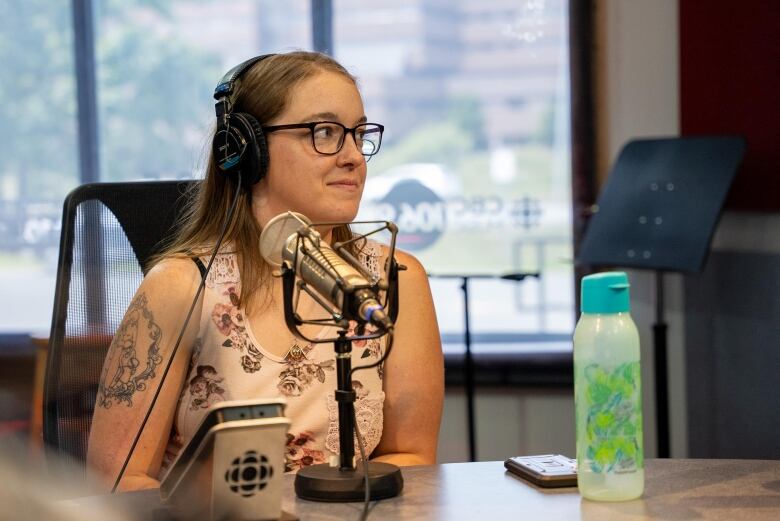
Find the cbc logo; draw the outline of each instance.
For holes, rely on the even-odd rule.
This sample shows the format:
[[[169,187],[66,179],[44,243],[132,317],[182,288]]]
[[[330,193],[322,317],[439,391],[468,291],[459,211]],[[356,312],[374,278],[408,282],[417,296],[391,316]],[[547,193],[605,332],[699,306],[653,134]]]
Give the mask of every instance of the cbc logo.
[[[380,220],[395,221],[400,230],[397,238],[398,246],[411,251],[422,251],[435,243],[446,229],[446,207],[441,198],[432,190],[417,180],[405,180],[396,184],[378,204],[376,210]]]
[[[239,494],[244,497],[250,497],[265,488],[270,481],[273,475],[273,468],[266,457],[254,451],[248,451],[242,456],[234,459],[225,474],[225,480],[228,484],[231,491]]]

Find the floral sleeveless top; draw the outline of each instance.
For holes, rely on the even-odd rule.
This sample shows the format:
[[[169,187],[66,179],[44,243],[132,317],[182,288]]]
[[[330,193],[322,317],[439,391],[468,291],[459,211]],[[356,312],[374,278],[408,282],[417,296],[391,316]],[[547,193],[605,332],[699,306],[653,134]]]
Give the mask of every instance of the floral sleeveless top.
[[[189,373],[179,400],[172,435],[163,463],[162,475],[180,450],[193,436],[208,407],[217,402],[228,400],[283,397],[287,401],[286,415],[292,422],[287,436],[286,471],[293,471],[308,465],[326,462],[339,453],[338,412],[334,394],[336,387],[336,363],[333,343],[310,343],[291,337],[290,351],[284,356],[279,357],[264,350],[237,305],[241,287],[237,256],[231,252],[217,255],[207,278],[199,332],[193,352]],[[355,406],[357,425],[364,440],[366,454],[371,454],[382,436],[384,393],[382,387],[382,365],[353,373],[353,387],[357,395]],[[384,351],[384,338],[352,341],[352,367],[372,363],[379,359]],[[381,245],[369,240],[358,257],[371,273],[379,274]],[[316,338],[336,338],[338,328],[326,326]],[[350,334],[354,334],[355,323],[351,323]],[[361,454],[356,444],[355,455]]]

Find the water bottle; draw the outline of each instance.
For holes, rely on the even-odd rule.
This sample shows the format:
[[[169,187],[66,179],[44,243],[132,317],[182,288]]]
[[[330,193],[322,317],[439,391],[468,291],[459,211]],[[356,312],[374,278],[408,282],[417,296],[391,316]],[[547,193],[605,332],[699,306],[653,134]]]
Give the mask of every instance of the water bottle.
[[[578,486],[582,497],[603,501],[620,501],[638,498],[643,494],[644,480],[639,338],[637,329],[629,313],[629,287],[627,275],[622,272],[608,272],[583,277],[581,288],[581,315],[574,332],[575,399],[577,444]]]

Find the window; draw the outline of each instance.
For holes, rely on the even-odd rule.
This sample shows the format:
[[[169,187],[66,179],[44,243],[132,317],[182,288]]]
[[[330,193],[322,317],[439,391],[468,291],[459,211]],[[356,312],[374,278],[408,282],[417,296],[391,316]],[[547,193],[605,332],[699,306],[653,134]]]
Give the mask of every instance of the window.
[[[50,325],[59,241],[59,231],[63,200],[68,191],[78,184],[78,154],[72,21],[69,2],[49,2],[45,0],[18,0],[2,10],[0,21],[0,94],[4,101],[0,106],[0,138],[3,148],[0,161],[0,333],[47,332]]]
[[[184,0],[156,2],[141,0],[93,0],[100,178],[104,181],[139,179],[188,178],[199,171],[209,129],[215,120],[211,99],[214,88],[227,69],[259,53],[311,47],[310,1],[304,0],[277,2],[270,0]],[[81,183],[79,172],[76,85],[71,1],[13,0],[0,18],[0,90],[6,102],[0,108],[0,140],[9,152],[0,155],[0,289],[0,333],[47,333],[50,328],[63,200],[70,190]]]
[[[497,0],[440,2],[383,0],[369,3],[352,0],[334,0],[334,46],[336,58],[359,78],[369,120],[384,123],[386,130],[381,153],[371,160],[360,218],[393,220],[400,226],[399,247],[417,255],[432,275],[499,275],[518,272],[539,272],[541,277],[515,282],[479,277],[469,283],[471,328],[477,351],[568,349],[574,321],[569,144],[567,5],[565,0],[522,1],[509,4]],[[446,351],[463,350],[463,295],[458,278],[435,278],[431,280]]]
[[[96,47],[101,167],[101,180],[115,180],[173,178],[188,178],[201,171],[203,154],[208,149],[208,134],[215,121],[212,99],[213,90],[224,73],[241,62],[259,54],[283,50],[311,47],[309,2],[305,0],[281,3],[270,0],[219,1],[183,0],[160,2],[98,0],[96,12]]]
[[[417,255],[433,275],[432,284],[447,351],[462,350],[463,299],[457,275],[499,275],[512,272],[539,272],[541,277],[512,283],[495,278],[476,278],[469,284],[472,331],[476,350],[568,348],[568,339],[574,324],[569,149],[567,0],[482,1],[394,0],[333,0],[333,54],[359,78],[369,119],[387,125],[381,153],[371,160],[361,218],[392,219],[402,228],[399,246]],[[200,172],[214,116],[210,98],[219,78],[231,67],[256,54],[312,47],[312,1],[225,0],[93,0],[99,164],[100,180],[188,178]],[[78,130],[71,2],[13,0],[0,19],[0,88],[6,102],[0,109],[0,139],[10,152],[0,155],[0,288],[0,332],[46,332],[50,325],[62,202],[67,192],[79,183]]]

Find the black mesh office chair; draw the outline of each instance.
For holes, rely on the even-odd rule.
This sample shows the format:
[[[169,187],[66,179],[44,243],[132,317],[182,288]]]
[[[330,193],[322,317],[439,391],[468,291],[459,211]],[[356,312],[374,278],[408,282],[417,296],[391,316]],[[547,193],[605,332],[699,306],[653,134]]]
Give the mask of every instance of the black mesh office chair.
[[[175,222],[195,181],[154,181],[149,182],[107,183],[88,184],[77,188],[68,195],[64,204],[56,290],[44,390],[43,434],[46,447],[81,462],[85,460],[89,433],[100,374],[107,349],[129,303],[148,268],[150,257],[159,250],[160,243],[174,231]]]

